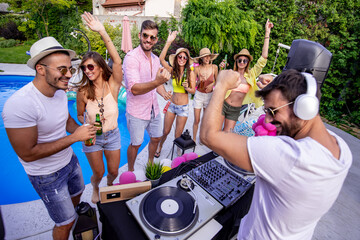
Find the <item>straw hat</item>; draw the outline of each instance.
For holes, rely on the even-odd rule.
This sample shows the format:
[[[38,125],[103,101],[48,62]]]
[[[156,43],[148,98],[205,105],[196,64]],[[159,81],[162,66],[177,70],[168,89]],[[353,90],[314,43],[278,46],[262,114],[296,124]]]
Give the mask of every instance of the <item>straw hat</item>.
[[[235,55],[234,54],[234,58],[235,62],[236,60],[239,56],[245,56],[249,58],[250,62],[253,60],[253,57],[252,57],[247,49],[242,49],[240,52]]]
[[[68,49],[64,49],[60,43],[53,37],[46,37],[39,40],[32,45],[30,49],[30,54],[31,58],[27,61],[27,65],[32,69],[35,69],[35,66],[38,61],[50,54],[54,52],[60,51],[64,51],[69,53],[70,54],[70,58],[74,58],[76,54],[75,51]]]
[[[175,53],[176,54],[171,54],[169,57],[169,62],[171,66],[174,66],[174,62],[175,56],[176,58],[178,54],[182,52],[183,52],[187,53],[188,58],[189,56],[188,62],[189,60],[189,64],[190,66],[193,62],[193,59],[191,58],[189,50],[185,48],[178,48]]]
[[[199,59],[206,56],[210,56],[210,61],[211,61],[215,60],[218,56],[220,54],[212,54],[210,50],[211,49],[206,48],[202,48],[200,51],[199,56],[194,58],[194,62],[198,62]]]

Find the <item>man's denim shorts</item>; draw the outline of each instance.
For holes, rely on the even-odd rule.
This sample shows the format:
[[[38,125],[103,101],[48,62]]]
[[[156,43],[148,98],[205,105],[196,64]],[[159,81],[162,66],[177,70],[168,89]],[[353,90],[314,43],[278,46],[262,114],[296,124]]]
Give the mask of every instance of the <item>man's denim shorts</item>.
[[[127,113],[126,112],[127,127],[129,131],[130,135],[131,144],[134,146],[138,146],[142,144],[144,138],[145,128],[151,138],[157,138],[162,136],[162,119],[160,114],[159,113],[156,117],[152,116],[150,120],[145,120],[137,118]]]
[[[174,113],[176,115],[184,117],[188,117],[189,110],[189,106],[188,104],[184,105],[177,105],[173,103],[171,103],[168,109],[168,111]]]
[[[48,175],[34,176],[28,176],[34,188],[44,203],[52,220],[55,222],[56,226],[61,226],[66,225],[75,220],[77,215],[74,208],[71,198],[77,196],[82,193],[85,188],[82,172],[77,158],[74,153],[70,162],[64,167],[56,172]]]
[[[85,146],[84,142],[82,142],[83,152],[88,153],[93,152],[106,150],[108,151],[112,151],[119,150],[121,147],[121,139],[120,135],[119,128],[114,129],[106,132],[100,135],[97,135],[96,138],[95,144],[91,146]]]

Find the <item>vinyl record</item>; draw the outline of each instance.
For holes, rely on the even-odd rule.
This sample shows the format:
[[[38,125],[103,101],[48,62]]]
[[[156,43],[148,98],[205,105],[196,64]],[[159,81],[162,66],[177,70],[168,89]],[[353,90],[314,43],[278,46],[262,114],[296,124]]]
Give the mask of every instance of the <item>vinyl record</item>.
[[[176,188],[177,187],[164,186],[155,189],[149,192],[142,200],[140,206],[140,217],[144,224],[153,231],[159,234],[166,235],[175,235],[183,232],[192,227],[196,222],[198,215],[198,210],[197,205],[194,212],[195,201],[192,196],[183,190]]]
[[[255,173],[249,172],[233,164],[225,159],[224,160],[225,164],[231,169],[236,172],[244,175],[255,175]]]

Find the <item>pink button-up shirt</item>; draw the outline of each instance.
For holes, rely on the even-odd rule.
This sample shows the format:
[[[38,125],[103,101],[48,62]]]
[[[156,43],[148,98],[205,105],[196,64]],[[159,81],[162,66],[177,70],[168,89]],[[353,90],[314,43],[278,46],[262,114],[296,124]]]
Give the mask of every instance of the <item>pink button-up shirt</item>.
[[[156,92],[156,88],[144,94],[136,96],[132,94],[131,89],[135,83],[144,83],[149,82],[155,80],[157,72],[160,66],[160,62],[158,57],[151,53],[151,60],[152,66],[150,66],[150,62],[148,58],[140,46],[139,46],[128,53],[125,57],[123,62],[124,78],[127,93],[126,112],[134,117],[139,118],[145,120],[150,120],[152,108],[153,108],[156,117],[159,113],[159,106],[157,100]]]

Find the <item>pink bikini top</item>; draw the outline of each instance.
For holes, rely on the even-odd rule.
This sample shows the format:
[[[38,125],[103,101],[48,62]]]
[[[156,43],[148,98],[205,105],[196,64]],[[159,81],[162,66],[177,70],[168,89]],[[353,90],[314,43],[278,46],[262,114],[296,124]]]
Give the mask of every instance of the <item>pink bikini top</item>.
[[[247,93],[249,90],[250,89],[250,85],[247,83],[240,83],[237,88],[231,90],[234,91],[235,91],[243,93]]]

